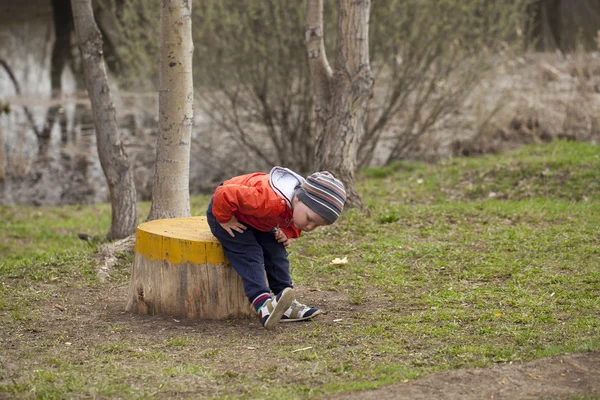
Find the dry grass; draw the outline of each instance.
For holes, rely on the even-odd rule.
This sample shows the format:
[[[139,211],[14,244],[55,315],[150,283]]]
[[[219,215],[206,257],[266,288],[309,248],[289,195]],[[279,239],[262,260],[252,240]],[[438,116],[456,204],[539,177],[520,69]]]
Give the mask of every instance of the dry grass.
[[[471,95],[459,112],[440,122],[419,144],[417,158],[431,160],[446,156],[483,154],[512,149],[528,143],[549,141],[553,138],[560,138],[597,143],[600,139],[599,117],[600,113],[600,99],[597,94],[600,90],[600,52],[578,52],[574,54],[534,53],[519,57],[498,69],[494,74],[485,79]]]

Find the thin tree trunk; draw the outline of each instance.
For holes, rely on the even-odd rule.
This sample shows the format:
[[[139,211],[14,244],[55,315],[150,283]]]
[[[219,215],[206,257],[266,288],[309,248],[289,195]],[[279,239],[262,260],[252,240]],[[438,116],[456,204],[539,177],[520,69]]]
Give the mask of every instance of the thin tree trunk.
[[[61,94],[62,90],[61,79],[62,73],[71,56],[71,34],[73,27],[72,10],[71,5],[69,0],[52,0],[54,32],[55,32],[55,39],[52,52],[50,69],[51,87],[51,99],[57,99]],[[50,142],[52,130],[57,120],[61,122],[61,140],[65,143],[66,127],[66,117],[64,113],[64,108],[60,103],[50,106],[46,114],[45,121],[38,139],[38,153],[44,157],[47,153]]]
[[[159,130],[155,172],[152,193],[152,204],[148,220],[190,216],[189,185],[190,145],[193,120],[193,95],[192,64],[193,46],[191,24],[191,0],[161,0],[161,24],[159,102]]]
[[[100,162],[107,180],[110,193],[112,213],[111,227],[107,236],[109,240],[124,238],[134,233],[137,225],[136,192],[134,181],[133,172],[121,140],[116,120],[116,113],[108,84],[102,49],[102,37],[95,22],[93,14],[91,0],[71,0],[74,18],[75,28],[79,44],[86,84],[94,115],[97,145]]]
[[[19,83],[16,78],[16,77],[6,61],[0,58],[0,64],[8,75],[14,86],[15,91],[17,95],[21,95],[21,91]],[[23,105],[23,110],[32,130],[33,130],[35,134],[39,139],[41,132],[37,129],[33,115],[30,109],[25,105]]]
[[[562,51],[565,51],[565,47],[562,39],[561,24],[561,0],[554,0],[546,7],[547,15],[548,27],[555,46]]]
[[[70,132],[70,141],[75,144],[78,140],[77,133],[81,134],[83,130],[88,129],[88,126],[93,125],[93,116],[89,107],[85,104],[77,100],[76,101],[72,124]],[[73,75],[75,86],[75,93],[78,100],[82,92],[86,90],[85,76],[84,75],[82,62],[81,58],[71,58],[69,66]]]
[[[535,0],[527,6],[527,24],[528,42],[534,42],[536,50],[545,51],[553,51],[557,49],[565,51],[561,38],[562,34],[561,29],[561,0]]]
[[[364,133],[364,119],[366,115],[366,108],[372,92],[373,80],[371,74],[369,58],[368,33],[370,6],[370,0],[338,0],[338,17],[337,50],[335,67],[332,72],[324,50],[323,37],[323,0],[307,0],[307,28],[306,37],[310,68],[313,79],[316,98],[316,157],[317,169],[328,170],[344,182],[348,197],[347,204],[365,210],[366,208],[355,187],[355,172],[357,165],[358,147]]]

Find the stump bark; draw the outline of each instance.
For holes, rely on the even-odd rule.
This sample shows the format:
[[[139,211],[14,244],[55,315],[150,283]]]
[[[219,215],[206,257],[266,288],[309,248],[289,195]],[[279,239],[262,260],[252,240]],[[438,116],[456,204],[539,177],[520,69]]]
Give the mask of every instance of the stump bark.
[[[253,317],[255,314],[244,293],[241,279],[225,258],[221,245],[211,233],[205,217],[189,217],[156,220],[140,224],[136,230],[135,255],[126,307],[127,311],[154,315],[159,314],[192,319],[224,319],[232,317]]]

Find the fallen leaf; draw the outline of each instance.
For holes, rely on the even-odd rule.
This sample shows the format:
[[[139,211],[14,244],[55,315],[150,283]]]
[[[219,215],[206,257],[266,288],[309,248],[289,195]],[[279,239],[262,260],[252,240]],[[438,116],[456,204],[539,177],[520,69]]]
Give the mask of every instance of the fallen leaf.
[[[331,261],[331,264],[334,265],[339,265],[348,263],[348,261],[347,257],[345,257],[341,259],[340,258],[336,258]]]

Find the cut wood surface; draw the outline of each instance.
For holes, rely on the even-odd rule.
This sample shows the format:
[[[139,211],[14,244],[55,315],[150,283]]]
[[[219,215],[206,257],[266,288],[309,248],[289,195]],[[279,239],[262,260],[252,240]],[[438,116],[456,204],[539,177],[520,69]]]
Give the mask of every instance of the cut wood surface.
[[[131,312],[168,315],[176,317],[195,319],[224,319],[232,317],[250,317],[255,315],[244,293],[241,279],[225,258],[221,245],[210,231],[205,217],[189,217],[155,220],[141,224],[137,227],[136,234],[135,255],[126,309]]]

